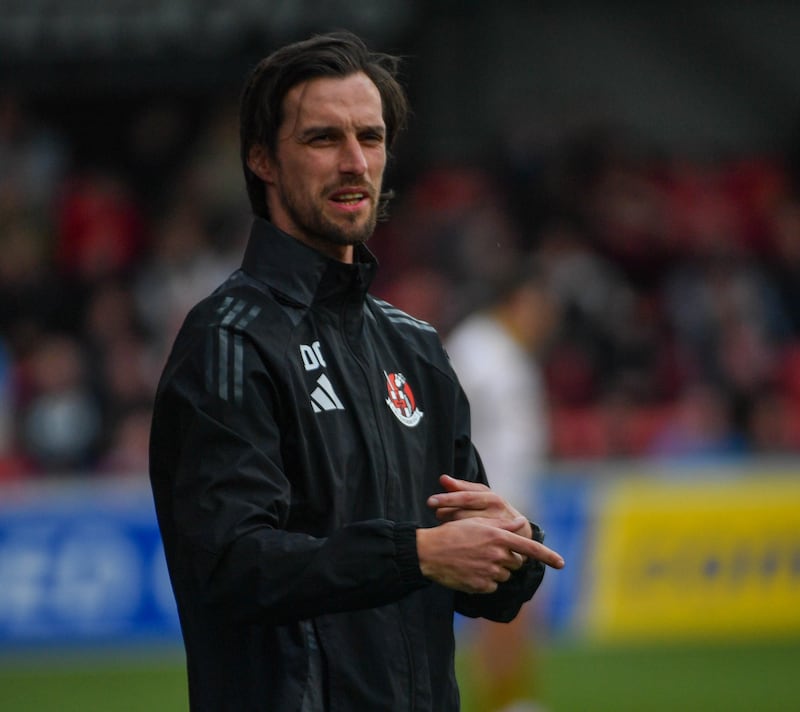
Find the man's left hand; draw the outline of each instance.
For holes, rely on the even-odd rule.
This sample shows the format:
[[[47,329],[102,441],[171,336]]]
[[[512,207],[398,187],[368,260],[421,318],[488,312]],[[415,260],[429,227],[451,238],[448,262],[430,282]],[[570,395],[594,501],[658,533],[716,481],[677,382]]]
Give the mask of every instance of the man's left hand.
[[[453,521],[473,517],[506,521],[517,519],[523,516],[503,498],[484,484],[456,479],[447,475],[442,475],[439,480],[445,492],[433,495],[427,501],[428,506],[435,510],[436,518],[443,522]],[[526,519],[514,533],[530,538],[532,534],[531,524]]]

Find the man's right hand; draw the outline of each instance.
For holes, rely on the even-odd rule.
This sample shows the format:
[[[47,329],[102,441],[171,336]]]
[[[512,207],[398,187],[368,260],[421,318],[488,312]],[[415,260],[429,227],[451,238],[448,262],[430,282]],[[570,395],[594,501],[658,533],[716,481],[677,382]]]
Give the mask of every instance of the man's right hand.
[[[513,532],[520,528],[524,518],[515,519],[505,522],[479,517],[472,517],[445,523],[434,528],[421,528],[417,530],[417,548],[421,572],[428,578],[446,587],[468,593],[491,593],[497,590],[498,584],[508,580],[514,571],[522,566],[525,558],[535,559],[560,570],[564,565],[564,560],[559,554],[540,543]]]

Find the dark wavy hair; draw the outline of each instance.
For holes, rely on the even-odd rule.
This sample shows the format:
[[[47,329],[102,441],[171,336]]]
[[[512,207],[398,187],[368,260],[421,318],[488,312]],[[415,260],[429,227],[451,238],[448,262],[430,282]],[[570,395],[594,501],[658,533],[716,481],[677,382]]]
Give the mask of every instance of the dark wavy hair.
[[[319,77],[346,77],[359,72],[366,74],[378,88],[382,102],[383,117],[386,127],[387,149],[391,147],[399,132],[405,127],[409,111],[407,95],[397,79],[400,58],[387,54],[372,52],[360,38],[349,32],[342,31],[319,35],[282,47],[259,62],[252,71],[245,85],[240,102],[240,143],[241,159],[249,198],[254,214],[269,219],[264,182],[248,168],[247,162],[250,149],[256,145],[264,145],[270,156],[275,157],[278,131],[283,121],[283,101],[288,92],[300,83]],[[385,214],[386,203],[392,196],[391,192],[381,195],[379,215]]]

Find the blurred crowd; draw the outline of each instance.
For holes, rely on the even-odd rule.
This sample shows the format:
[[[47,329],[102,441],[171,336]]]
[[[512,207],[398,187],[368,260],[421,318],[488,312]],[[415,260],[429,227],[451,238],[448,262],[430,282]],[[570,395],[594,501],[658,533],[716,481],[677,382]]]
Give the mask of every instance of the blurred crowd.
[[[419,156],[389,176],[397,193],[388,222],[381,223],[370,245],[383,265],[373,292],[436,326],[444,337],[466,315],[482,304],[504,273],[521,259],[535,258],[558,305],[558,327],[539,356],[545,373],[553,460],[580,458],[712,458],[789,453],[800,449],[800,195],[789,155],[679,156],[618,130],[599,127],[545,142],[509,136],[486,152],[488,159],[462,164],[425,164]],[[198,131],[188,132],[179,107],[145,106],[125,130],[125,150],[104,162],[81,160],[72,137],[60,133],[14,95],[0,98],[0,479],[62,473],[140,473],[146,471],[150,410],[157,379],[173,337],[187,310],[238,266],[251,219],[239,163],[236,107],[231,101],[204,118]]]

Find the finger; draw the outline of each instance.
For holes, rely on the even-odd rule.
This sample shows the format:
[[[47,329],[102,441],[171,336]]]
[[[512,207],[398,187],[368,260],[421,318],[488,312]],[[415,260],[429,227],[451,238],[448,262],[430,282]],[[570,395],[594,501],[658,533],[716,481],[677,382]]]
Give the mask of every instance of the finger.
[[[518,515],[510,520],[515,524],[510,527],[504,526],[503,528],[529,539],[532,538],[533,531],[530,523],[527,518],[521,515]]]
[[[492,516],[488,510],[480,509],[467,509],[459,507],[440,507],[435,510],[435,517],[441,522],[452,522],[471,519],[484,521],[488,526],[497,527],[502,523],[504,524],[501,528],[520,533],[524,536],[525,521],[518,526],[508,529],[505,525],[505,521],[502,517]]]
[[[512,559],[512,563],[508,566],[509,570],[515,571],[521,568],[525,562],[527,558],[516,552],[511,551]]]
[[[502,583],[508,581],[511,577],[512,573],[507,566],[500,566],[497,571],[492,578],[495,582]]]
[[[498,559],[496,563],[500,565],[508,571],[510,572],[514,572],[520,569],[524,563],[524,557],[515,552],[507,551],[505,555],[500,559]]]
[[[520,536],[509,531],[506,535],[509,547],[512,551],[524,556],[540,561],[553,568],[560,569],[564,567],[565,563],[563,558],[559,553],[540,543],[528,538]]]
[[[522,567],[526,559],[526,557],[510,549],[507,549],[502,552],[502,558],[497,561],[510,571],[515,571]]]
[[[458,508],[450,507],[438,507],[436,510],[435,515],[438,520],[443,522],[454,521],[464,517],[459,515],[460,511]]]
[[[497,521],[493,524],[498,528],[506,530],[515,533],[527,524],[527,520],[524,516],[520,515],[510,519]]]
[[[485,485],[481,483],[458,479],[448,475],[444,474],[440,476],[439,481],[443,488],[449,492],[464,491],[470,491],[488,490],[489,488]]]
[[[473,587],[468,588],[465,592],[469,593],[490,594],[496,592],[498,588],[498,583],[493,580],[487,580],[486,582],[482,581],[477,585]]]
[[[498,496],[488,490],[479,492],[475,491],[465,491],[435,494],[428,498],[427,503],[430,508],[444,507],[477,510],[482,510],[494,506],[500,506],[501,503]]]

